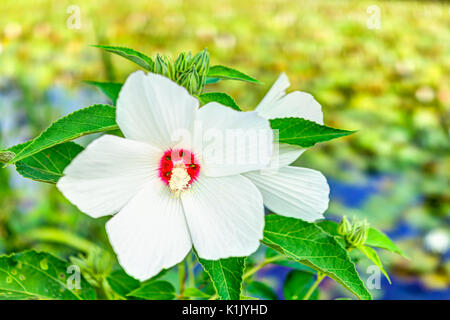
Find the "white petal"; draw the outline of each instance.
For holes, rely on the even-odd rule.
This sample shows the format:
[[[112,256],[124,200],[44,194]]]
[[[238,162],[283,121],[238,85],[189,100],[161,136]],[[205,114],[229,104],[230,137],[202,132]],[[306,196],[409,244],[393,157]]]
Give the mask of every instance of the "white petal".
[[[264,111],[259,111],[260,115],[268,119],[291,117],[297,117],[306,119],[323,125],[323,115],[320,104],[316,101],[312,95],[305,92],[295,91],[288,94],[277,100],[271,107]]]
[[[83,212],[95,218],[117,212],[144,186],[146,182],[157,174],[158,162],[162,152],[158,149],[147,144],[110,135],[104,135],[94,141],[72,161],[64,171],[64,175],[57,183],[58,189],[74,204]]]
[[[261,194],[251,182],[243,176],[233,176],[214,178],[201,176],[192,186],[191,192],[185,192],[182,196],[182,201],[193,244],[201,258],[212,260],[236,256],[247,256],[256,251],[263,236],[264,220],[264,209]]]
[[[298,146],[281,143],[274,143],[273,152],[270,165],[271,168],[279,168],[287,166],[294,162],[306,149],[297,147]]]
[[[169,79],[160,75],[150,73],[146,75],[143,71],[138,71],[130,75],[121,89],[117,103],[117,123],[124,134],[127,138],[149,143],[165,150],[169,149],[177,144],[178,134],[183,134],[192,132],[193,127],[198,106],[198,100],[191,96],[186,89],[178,85]]]
[[[297,218],[310,222],[319,219],[323,218],[323,214],[328,207],[329,199],[329,187],[325,177],[319,172],[311,169],[288,166],[280,169],[277,173],[264,175],[258,172],[254,172],[243,174],[247,177],[256,185],[263,195],[264,205],[272,211],[280,215]]]
[[[204,174],[208,176],[222,176],[233,175],[266,167],[270,160],[272,153],[273,134],[268,120],[261,117],[255,112],[240,112],[217,103],[213,102],[202,107],[198,113],[199,126],[196,129],[196,137],[200,137],[201,144],[196,144],[195,152],[200,156],[203,167],[202,168]]]
[[[298,117],[313,121],[323,125],[323,115],[320,104],[308,93],[297,91],[285,95],[285,91],[290,85],[289,81],[286,75],[282,73],[258,106],[256,110],[262,116],[268,119],[292,117]],[[274,147],[275,151],[277,147],[279,152],[274,152],[271,162],[270,167],[282,167],[292,163],[306,150],[300,147],[284,144],[280,144]]]
[[[289,80],[285,73],[281,73],[277,80],[275,82],[261,101],[256,108],[256,111],[263,114],[269,111],[273,108],[275,103],[282,97],[284,96],[287,88],[289,88],[290,84]]]
[[[117,255],[120,264],[128,274],[142,281],[153,277],[163,269],[171,267],[182,261],[190,250],[192,246],[180,199],[171,196],[167,186],[157,179],[149,183],[116,215],[107,222],[106,229],[112,246]]]
[[[323,115],[320,104],[309,94],[303,92],[295,91],[281,98],[273,105],[271,109],[261,114],[263,116],[269,119],[291,117],[298,117],[313,121],[320,124],[323,124]],[[273,156],[271,166],[274,166],[273,162],[278,163],[279,167],[287,166],[295,161],[306,149],[300,147],[286,144],[278,144],[279,156],[278,161],[275,157],[275,151]]]

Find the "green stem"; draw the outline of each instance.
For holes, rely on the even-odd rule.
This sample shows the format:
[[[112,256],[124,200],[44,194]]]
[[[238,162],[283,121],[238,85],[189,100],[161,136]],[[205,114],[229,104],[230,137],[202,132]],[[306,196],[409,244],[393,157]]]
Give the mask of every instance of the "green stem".
[[[85,253],[87,253],[97,247],[95,244],[69,231],[48,227],[42,228],[37,228],[28,232],[26,236],[29,240],[34,241],[38,240],[39,241],[56,243],[63,244],[76,249]]]
[[[191,288],[195,287],[195,273],[194,275],[195,260],[193,255],[192,253],[188,256],[187,260],[187,264],[188,282],[188,286]]]
[[[183,260],[178,266],[179,284],[180,289],[179,294],[180,299],[182,298],[184,293],[186,281],[186,272],[185,263]]]
[[[244,274],[243,276],[243,280],[245,280],[252,276],[261,269],[265,266],[278,260],[281,260],[285,257],[281,256],[274,256],[274,257],[266,259],[261,263],[260,264],[255,266]]]
[[[101,288],[102,292],[108,301],[109,300],[116,300],[116,297],[114,293],[108,283],[106,277],[102,277],[101,282]]]
[[[265,260],[248,271],[243,275],[243,281],[249,278],[265,266],[276,261],[281,260],[285,257],[282,256],[275,256],[271,258],[269,258]],[[216,294],[209,298],[209,300],[214,300],[218,299],[218,297],[217,292]]]
[[[309,289],[305,295],[302,300],[309,300],[309,299],[315,290],[321,282],[326,276],[326,275],[320,272],[318,272],[317,275],[317,277],[315,281],[311,287]]]

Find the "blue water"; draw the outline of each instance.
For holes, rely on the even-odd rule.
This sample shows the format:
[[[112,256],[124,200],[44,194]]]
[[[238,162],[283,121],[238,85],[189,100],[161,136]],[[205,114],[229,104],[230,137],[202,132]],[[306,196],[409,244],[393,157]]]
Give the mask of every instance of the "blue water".
[[[380,187],[379,182],[382,177],[375,177],[371,179],[368,179],[366,183],[356,185],[350,184],[336,180],[331,178],[327,178],[328,182],[330,186],[330,199],[336,200],[344,205],[349,208],[358,208],[362,206],[371,196],[379,192]]]
[[[393,275],[391,277],[392,283],[391,285],[387,284],[389,290],[384,290],[384,295],[383,293],[382,299],[391,300],[450,300],[450,289],[436,290],[425,287],[423,284],[416,280],[412,281],[409,281],[401,279]]]

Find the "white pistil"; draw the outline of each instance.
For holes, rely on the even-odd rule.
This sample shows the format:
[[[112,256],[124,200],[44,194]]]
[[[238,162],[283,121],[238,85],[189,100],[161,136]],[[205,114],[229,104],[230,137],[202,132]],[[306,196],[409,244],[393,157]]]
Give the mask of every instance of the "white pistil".
[[[183,191],[189,187],[189,182],[191,178],[188,173],[183,162],[175,165],[172,171],[172,173],[171,177],[169,181],[169,189],[177,196],[179,196]]]

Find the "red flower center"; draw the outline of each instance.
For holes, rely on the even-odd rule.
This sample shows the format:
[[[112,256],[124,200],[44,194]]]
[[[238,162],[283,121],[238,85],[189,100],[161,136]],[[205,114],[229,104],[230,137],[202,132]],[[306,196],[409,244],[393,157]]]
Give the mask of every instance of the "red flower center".
[[[177,182],[173,180],[181,177],[173,176],[175,171],[175,174],[181,176],[182,180],[183,173],[185,177],[186,186],[190,185],[197,179],[200,170],[200,166],[193,153],[187,150],[183,149],[168,149],[163,155],[160,161],[159,171],[159,175],[162,181],[169,186]]]

